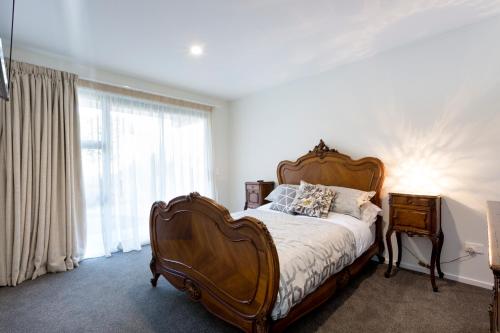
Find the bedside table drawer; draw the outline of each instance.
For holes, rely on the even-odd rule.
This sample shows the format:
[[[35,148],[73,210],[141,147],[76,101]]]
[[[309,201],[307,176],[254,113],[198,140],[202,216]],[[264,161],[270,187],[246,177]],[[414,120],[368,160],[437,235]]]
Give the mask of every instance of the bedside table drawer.
[[[249,192],[259,192],[260,186],[258,185],[247,184],[246,186],[246,190]]]
[[[259,204],[260,202],[260,193],[257,191],[248,191],[247,194],[247,200],[248,204]]]
[[[249,205],[250,204],[258,204],[260,201],[260,186],[258,185],[247,184],[246,187],[246,199]]]
[[[393,195],[392,198],[392,204],[395,205],[416,206],[422,206],[429,207],[433,205],[435,201],[434,199],[428,198],[419,197],[403,196]]]
[[[431,224],[432,214],[430,210],[425,210],[407,209],[400,207],[392,207],[392,220],[393,224],[396,229],[402,229],[420,231],[431,231]]]

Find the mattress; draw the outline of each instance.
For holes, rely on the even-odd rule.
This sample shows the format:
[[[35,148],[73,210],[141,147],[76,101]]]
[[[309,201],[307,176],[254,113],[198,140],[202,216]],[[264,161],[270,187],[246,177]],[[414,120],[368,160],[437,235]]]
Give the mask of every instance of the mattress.
[[[323,219],[289,214],[270,210],[268,204],[261,207],[231,214],[234,220],[248,215],[254,217],[265,223],[274,241],[278,254],[280,270],[280,279],[278,295],[271,316],[275,320],[285,317],[293,306],[299,303],[308,295],[318,288],[330,277],[352,263],[372,245],[375,239],[375,225],[370,226],[365,222],[350,216],[331,212],[328,217]]]
[[[356,258],[362,255],[375,241],[376,230],[376,226],[374,222],[369,227],[367,223],[356,218],[348,215],[330,212],[326,219],[319,219],[320,221],[332,223],[341,225],[349,229],[353,233],[356,240]],[[263,210],[287,216],[287,217],[303,219],[317,219],[317,218],[305,216],[293,215],[287,214],[270,209],[271,203],[258,207],[257,210]]]

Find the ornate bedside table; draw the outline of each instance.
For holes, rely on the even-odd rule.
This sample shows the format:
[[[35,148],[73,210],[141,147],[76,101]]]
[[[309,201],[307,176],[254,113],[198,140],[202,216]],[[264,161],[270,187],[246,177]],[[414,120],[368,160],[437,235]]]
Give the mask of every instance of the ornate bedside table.
[[[268,202],[265,199],[268,195],[274,188],[274,182],[266,182],[262,180],[258,180],[257,182],[246,182],[245,184],[246,200],[244,208],[245,210],[248,208],[256,208]]]
[[[443,232],[441,228],[441,196],[416,195],[395,193],[390,193],[389,203],[390,207],[390,212],[389,225],[386,236],[387,247],[389,256],[388,268],[385,277],[389,278],[391,273],[393,262],[393,254],[391,238],[392,233],[396,231],[396,236],[398,248],[398,258],[395,266],[400,267],[402,249],[401,240],[401,233],[406,233],[409,237],[416,236],[428,237],[432,243],[432,250],[430,266],[430,272],[433,291],[437,292],[438,290],[435,280],[435,270],[436,266],[440,279],[444,276],[441,270],[440,263],[440,257],[444,239]]]

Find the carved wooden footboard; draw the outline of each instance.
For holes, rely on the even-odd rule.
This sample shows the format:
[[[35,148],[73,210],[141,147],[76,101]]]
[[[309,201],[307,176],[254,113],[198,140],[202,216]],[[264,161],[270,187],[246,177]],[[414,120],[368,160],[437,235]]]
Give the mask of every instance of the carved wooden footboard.
[[[155,287],[158,278],[161,274],[175,287],[188,293],[192,299],[199,301],[212,313],[248,332],[264,332],[268,330],[270,314],[278,292],[279,282],[279,262],[274,242],[265,225],[257,219],[248,216],[234,221],[225,207],[194,192],[189,195],[177,197],[167,204],[160,202],[153,204],[150,217],[150,232],[152,251],[151,270],[154,276],[151,282]]]

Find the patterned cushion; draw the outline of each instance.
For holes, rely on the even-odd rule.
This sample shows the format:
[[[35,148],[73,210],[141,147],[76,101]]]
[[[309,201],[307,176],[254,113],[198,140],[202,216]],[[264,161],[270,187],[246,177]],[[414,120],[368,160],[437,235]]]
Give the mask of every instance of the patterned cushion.
[[[271,204],[270,209],[278,211],[292,214],[291,205],[297,193],[298,187],[297,185],[288,185],[284,184],[279,186],[279,192],[274,198],[272,205]],[[270,200],[267,197],[266,200]]]
[[[280,195],[284,187],[291,187],[297,189],[299,188],[299,185],[281,184],[282,185],[278,185],[265,199],[266,200],[272,202],[278,201],[280,199]]]
[[[313,185],[302,181],[298,192],[292,204],[291,210],[299,214],[314,217],[326,217],[332,202],[335,196],[335,191],[325,186],[319,185]]]
[[[333,204],[331,210],[338,213],[349,215],[355,217],[359,219],[361,218],[361,211],[360,207],[364,204],[370,201],[370,200],[376,193],[375,191],[367,192],[355,189],[335,186],[329,186],[336,191],[337,195]]]

